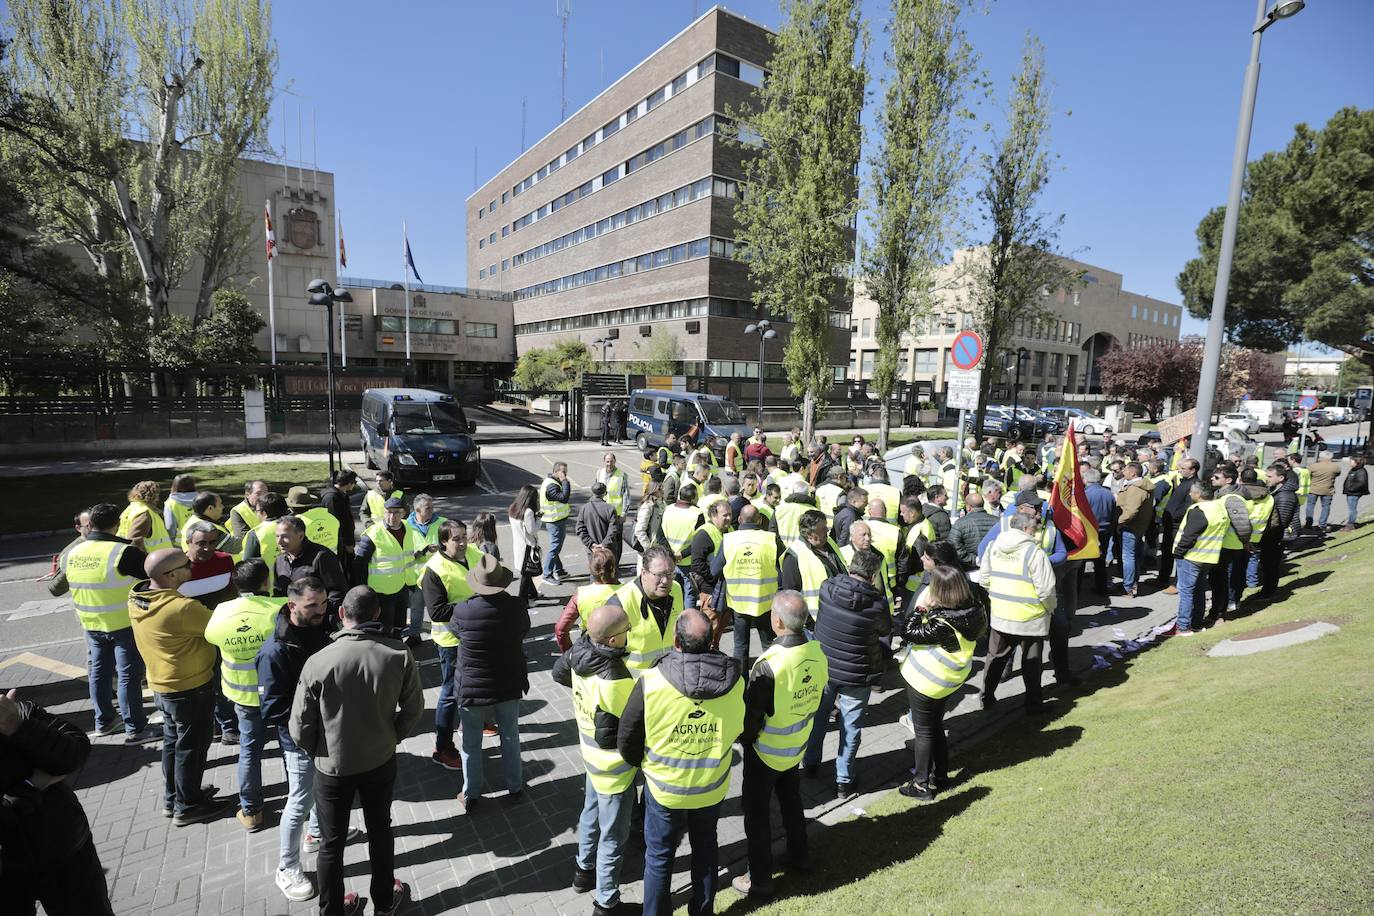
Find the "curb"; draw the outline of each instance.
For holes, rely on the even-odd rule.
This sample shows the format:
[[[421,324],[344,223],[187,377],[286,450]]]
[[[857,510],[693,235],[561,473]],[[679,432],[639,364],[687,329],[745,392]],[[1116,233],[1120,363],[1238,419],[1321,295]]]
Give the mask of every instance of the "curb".
[[[4,542],[29,538],[45,537],[62,534],[71,529],[55,529],[52,530],[32,532],[0,534],[0,542]]]

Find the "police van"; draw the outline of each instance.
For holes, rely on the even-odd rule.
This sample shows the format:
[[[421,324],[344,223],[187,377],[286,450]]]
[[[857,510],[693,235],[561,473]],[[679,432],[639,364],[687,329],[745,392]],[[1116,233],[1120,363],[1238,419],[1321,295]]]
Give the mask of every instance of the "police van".
[[[632,392],[629,401],[628,425],[633,429],[636,442],[641,451],[664,443],[669,432],[680,437],[690,433],[698,444],[707,441],[718,455],[722,455],[732,433],[740,433],[743,440],[753,432],[745,423],[740,409],[734,402],[719,396],[685,392],[642,389]]]
[[[365,390],[362,401],[360,438],[366,464],[369,469],[385,469],[392,474],[398,485],[444,483],[473,484],[481,471],[480,449],[471,436],[476,429],[452,395],[416,388],[380,388]]]

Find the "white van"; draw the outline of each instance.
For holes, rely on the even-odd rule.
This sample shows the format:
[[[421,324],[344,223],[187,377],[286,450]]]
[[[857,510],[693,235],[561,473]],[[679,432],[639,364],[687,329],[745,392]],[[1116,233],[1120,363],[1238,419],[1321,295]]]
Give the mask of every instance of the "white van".
[[[1259,425],[1259,429],[1263,431],[1281,430],[1284,417],[1284,408],[1281,402],[1273,400],[1252,400],[1242,402],[1241,411],[1255,418]]]

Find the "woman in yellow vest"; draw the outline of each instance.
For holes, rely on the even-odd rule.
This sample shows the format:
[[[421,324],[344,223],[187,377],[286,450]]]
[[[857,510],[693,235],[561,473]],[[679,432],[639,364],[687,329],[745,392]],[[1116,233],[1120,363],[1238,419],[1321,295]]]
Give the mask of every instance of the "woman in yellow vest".
[[[948,785],[948,753],[943,721],[948,698],[957,692],[970,675],[976,641],[987,628],[987,614],[976,600],[966,575],[959,567],[936,566],[929,570],[927,587],[916,598],[915,613],[908,615],[903,636],[906,646],[900,670],[907,685],[915,760],[914,779],[898,789],[902,795],[927,802]]]
[[[160,497],[160,487],[155,481],[147,480],[135,484],[128,492],[128,504],[120,515],[117,536],[133,543],[146,553],[172,546],[168,531],[161,514],[156,508]]]
[[[561,653],[568,651],[573,643],[570,632],[575,625],[586,633],[588,618],[591,612],[604,605],[621,586],[615,557],[609,549],[599,544],[593,546],[588,564],[591,581],[587,584],[577,587],[554,626],[554,639]]]
[[[471,598],[474,593],[467,580],[468,573],[479,564],[483,555],[479,548],[468,543],[466,527],[460,521],[444,520],[437,528],[437,541],[441,551],[432,554],[422,567],[419,582],[425,608],[432,622],[431,635],[436,648],[440,665],[441,683],[435,711],[435,749],[431,758],[442,767],[455,771],[461,770],[461,758],[454,741],[457,706],[455,691],[455,678],[459,638],[451,633],[446,625],[451,618],[454,605]]]

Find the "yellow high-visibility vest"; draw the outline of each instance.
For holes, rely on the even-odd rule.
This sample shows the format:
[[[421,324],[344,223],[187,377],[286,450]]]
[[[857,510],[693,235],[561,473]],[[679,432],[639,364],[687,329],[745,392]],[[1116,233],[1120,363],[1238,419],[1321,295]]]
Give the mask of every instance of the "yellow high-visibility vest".
[[[121,513],[117,536],[127,540],[131,539],[130,533],[139,514],[145,513],[149,516],[151,527],[150,534],[145,537],[142,549],[147,553],[172,546],[171,540],[161,515],[143,502],[133,501]]]
[[[901,532],[897,525],[883,520],[869,518],[863,520],[869,525],[872,536],[873,547],[883,556],[887,566],[887,581],[890,587],[896,587],[896,554],[901,538]]]
[[[787,549],[791,549],[798,541],[802,540],[800,532],[800,522],[802,514],[816,507],[806,503],[782,501],[774,509],[778,535]]]
[[[596,481],[605,484],[607,489],[606,500],[614,509],[618,515],[624,516],[626,505],[626,497],[629,487],[628,478],[624,471],[617,468],[614,472],[607,474],[604,466],[597,471]]]
[[[689,551],[691,539],[698,526],[697,522],[702,513],[699,508],[692,506],[683,507],[673,504],[665,508],[661,525],[661,531],[668,546],[674,553],[679,567],[688,567],[690,563]]]
[[[916,691],[932,699],[940,699],[954,693],[967,679],[971,671],[976,641],[967,639],[963,634],[951,627],[958,639],[960,649],[951,653],[936,645],[910,645],[906,647],[901,667],[903,679]]]
[[[374,489],[367,491],[364,500],[369,516],[370,522],[381,524],[385,513],[385,502],[391,498],[404,499],[403,491],[395,489],[385,496]]]
[[[798,569],[802,579],[802,595],[812,617],[818,616],[820,610],[819,595],[821,586],[831,575],[810,545],[804,538],[799,538],[790,549],[798,561]],[[833,540],[828,540],[829,545],[836,556],[840,556],[840,550]]]
[[[826,483],[816,489],[816,498],[818,507],[832,523],[836,512],[837,501],[842,498],[845,492],[844,488],[832,483]]]
[[[220,669],[222,690],[225,697],[238,705],[256,707],[260,705],[255,660],[261,647],[275,630],[277,615],[287,599],[250,595],[243,595],[217,605],[204,633],[206,641],[217,648],[221,655]]]
[[[1230,523],[1228,513],[1226,531],[1222,545],[1224,550],[1240,550],[1244,547],[1233,527]],[[1244,497],[1237,493],[1230,493],[1215,501],[1225,506],[1231,501],[1240,506],[1248,516],[1249,508]]]
[[[579,733],[579,742],[586,770],[596,792],[605,795],[619,795],[631,787],[638,770],[626,762],[615,749],[602,749],[595,739],[595,717],[599,710],[618,717],[622,714],[635,682],[633,678],[604,678],[600,672],[589,677],[578,674],[574,669],[571,678],[573,691],[574,717]]]
[[[681,584],[675,580],[671,587],[671,608],[668,621],[661,633],[652,611],[645,613],[643,609],[644,595],[636,579],[620,587],[614,596],[626,614],[631,627],[627,634],[627,668],[636,676],[653,667],[659,659],[672,649],[676,624],[683,610],[684,600]]]
[[[401,591],[406,585],[409,572],[415,553],[420,547],[413,529],[403,525],[404,542],[400,544],[381,522],[369,527],[365,534],[372,542],[374,549],[368,561],[368,586],[381,595],[392,595]]]
[[[606,604],[621,586],[620,584],[612,584],[593,583],[580,586],[575,591],[581,630],[587,630],[587,623],[590,612]]]
[[[1033,541],[1024,542],[1017,554],[1007,557],[999,551],[993,552],[990,559],[991,577],[988,588],[992,615],[1009,621],[1025,622],[1047,615],[1050,611],[1042,604],[1038,591],[1030,574],[1030,565],[1035,552],[1042,549]]]
[[[243,521],[245,528],[245,533],[250,530],[256,527],[259,521],[256,510],[248,502],[246,498],[231,508],[231,512],[236,515]]]
[[[252,530],[258,542],[260,557],[270,571],[274,569],[275,560],[279,552],[276,537],[276,528],[280,519],[269,519],[257,523]],[[269,576],[269,583],[274,583],[275,575]]]
[[[933,523],[930,519],[924,518],[919,522],[907,529],[904,542],[909,554],[915,551],[920,538],[924,537],[928,544],[936,540],[936,535]],[[918,590],[922,574],[916,570],[924,570],[916,557],[917,562],[908,563],[913,570],[909,575],[904,585],[905,589],[913,594]]]
[[[751,504],[761,513],[766,520],[771,522],[774,516],[774,507],[768,505],[764,497],[760,496],[751,500]]]
[[[720,493],[704,494],[699,498],[697,505],[703,514],[709,516],[709,511],[712,505],[718,502],[726,501],[727,497]]]
[[[777,549],[777,539],[771,532],[754,529],[747,529],[726,533],[721,541],[725,562],[722,573],[724,578],[727,604],[735,613],[750,617],[761,616],[769,611],[772,599],[778,588],[779,560]]]
[[[813,639],[800,645],[784,647],[775,641],[756,661],[755,667],[767,662],[773,677],[773,712],[766,716],[753,746],[760,759],[775,771],[786,771],[798,765],[810,735],[823,690],[828,681],[828,662],[818,642]]]
[[[418,545],[417,550],[430,546],[440,546],[439,533],[441,525],[445,523],[447,518],[434,514],[424,534],[407,519],[403,524],[414,533]],[[417,585],[428,560],[433,554],[427,556],[421,555],[413,561],[407,573],[407,585],[413,586]]]
[[[308,540],[319,545],[331,553],[337,552],[339,537],[340,522],[328,509],[318,506],[295,514],[303,520],[306,526],[306,536]],[[373,520],[376,524],[383,525],[382,516],[378,514]]]
[[[450,558],[441,551],[430,556],[422,568],[433,573],[445,585],[446,601],[450,604],[455,604],[473,597],[474,593],[467,581],[467,576],[471,569],[480,564],[483,554],[476,546],[469,544],[464,555],[465,565]],[[427,607],[426,612],[431,614],[431,637],[437,647],[457,647],[460,643],[459,638],[450,631],[446,624],[433,621],[431,608]]]
[[[867,491],[871,502],[874,498],[880,500],[884,503],[885,513],[885,519],[894,525],[898,518],[901,500],[901,492],[889,484],[883,483],[870,483],[863,488]]]
[[[128,597],[135,580],[119,573],[117,567],[127,545],[118,541],[84,540],[66,554],[63,568],[68,580],[72,601],[83,629],[98,632],[113,632],[129,628]]]
[[[1298,484],[1297,495],[1300,500],[1309,495],[1311,487],[1311,471],[1306,467],[1300,466],[1294,470],[1298,478]]]
[[[889,603],[889,607],[895,607],[893,591],[890,582],[895,581],[895,574],[891,573],[887,559],[880,554],[881,559],[878,576],[878,581],[874,583],[875,587],[880,587]],[[839,554],[843,560],[845,567],[843,571],[847,571],[849,566],[852,562],[856,549],[851,542],[839,548]],[[917,579],[919,585],[919,575]]]
[[[1202,565],[1216,565],[1220,559],[1220,553],[1230,527],[1229,517],[1223,502],[1215,499],[1192,505],[1187,513],[1197,511],[1203,513],[1207,526],[1184,556],[1186,560]],[[1187,514],[1185,514],[1183,526],[1187,526]]]
[[[1272,514],[1274,502],[1272,495],[1266,492],[1262,499],[1248,501],[1248,514],[1252,525],[1251,544],[1258,544],[1266,531]]]
[[[645,739],[643,770],[649,790],[660,805],[672,809],[696,809],[718,804],[727,794],[732,758],[731,745],[743,731],[744,711],[744,679],[740,678],[725,695],[701,700],[689,698],[673,687],[659,671],[650,669],[643,676]]]

